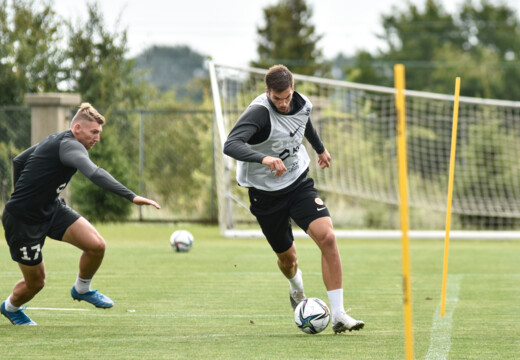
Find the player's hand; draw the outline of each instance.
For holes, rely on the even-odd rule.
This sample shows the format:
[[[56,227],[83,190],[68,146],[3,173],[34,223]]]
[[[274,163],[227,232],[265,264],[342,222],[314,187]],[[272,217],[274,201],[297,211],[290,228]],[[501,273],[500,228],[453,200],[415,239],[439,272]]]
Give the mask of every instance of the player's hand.
[[[322,169],[330,167],[331,156],[330,156],[329,152],[325,149],[326,150],[322,153],[318,155],[318,163],[321,168]]]
[[[282,176],[287,169],[285,165],[281,159],[269,156],[267,156],[262,159],[262,164],[265,165],[269,166],[269,168],[271,172],[275,172],[274,175],[277,178]]]
[[[157,208],[158,209],[160,209],[160,205],[156,202],[150,199],[145,198],[140,196],[136,196],[133,200],[133,203],[139,205],[151,205]]]

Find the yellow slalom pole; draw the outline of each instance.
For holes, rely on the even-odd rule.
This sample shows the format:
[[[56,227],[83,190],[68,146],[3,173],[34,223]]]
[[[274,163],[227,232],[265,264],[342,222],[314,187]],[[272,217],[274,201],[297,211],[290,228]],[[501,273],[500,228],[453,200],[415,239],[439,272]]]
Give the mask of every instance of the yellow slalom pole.
[[[441,310],[440,314],[443,318],[445,314],[445,307],[446,289],[448,266],[449,244],[449,238],[451,219],[452,196],[453,190],[456,146],[458,114],[459,105],[460,83],[460,77],[457,77],[455,83],[454,107],[453,112],[452,135],[451,141],[450,164],[449,172],[448,193],[447,202],[446,225],[443,270],[442,284],[441,301]]]
[[[406,138],[406,125],[405,102],[404,90],[405,86],[405,74],[404,65],[397,63],[394,67],[394,80],[396,92],[397,128],[398,177],[399,181],[400,205],[400,213],[402,237],[402,261],[403,283],[403,302],[405,333],[405,358],[409,360],[413,359],[413,333],[412,310],[411,283],[409,247],[409,238],[408,234],[409,226],[408,203],[407,153]]]

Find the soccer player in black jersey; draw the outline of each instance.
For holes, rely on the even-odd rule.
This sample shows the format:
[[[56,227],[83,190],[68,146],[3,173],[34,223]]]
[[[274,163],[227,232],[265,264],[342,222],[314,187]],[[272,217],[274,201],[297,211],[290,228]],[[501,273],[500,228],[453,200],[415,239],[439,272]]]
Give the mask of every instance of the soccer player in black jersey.
[[[138,205],[151,205],[159,209],[159,204],[152,200],[137,195],[117,181],[106,171],[94,164],[88,156],[88,151],[99,141],[105,119],[97,110],[87,103],[83,103],[72,120],[70,129],[60,133],[53,134],[16,156],[13,161],[14,190],[3,211],[2,220],[6,240],[9,246],[12,259],[17,262],[23,275],[22,279],[16,283],[11,294],[1,305],[1,313],[16,325],[37,325],[23,311],[22,306],[33,298],[44,286],[46,277],[42,251],[46,236],[69,243],[83,251],[79,264],[79,272],[75,283],[71,290],[72,299],[86,301],[100,308],[108,308],[113,306],[113,301],[96,290],[90,288],[91,281],[102,262],[106,246],[105,241],[91,223],[65,204],[64,200],[59,196],[77,170],[81,171],[85,176],[97,185],[121,196]]]
[[[329,211],[314,187],[313,179],[307,177],[310,159],[302,142],[304,137],[308,140],[318,155],[318,164],[323,169],[330,166],[331,157],[322,142],[310,119],[312,104],[304,95],[294,91],[294,81],[292,73],[284,65],[277,65],[270,68],[265,77],[266,92],[258,96],[242,114],[231,131],[224,145],[224,154],[237,159],[237,180],[240,185],[249,188],[250,208],[278,259],[278,265],[281,271],[289,281],[290,289],[290,299],[293,310],[305,297],[303,286],[302,273],[298,266],[296,249],[291,227],[291,219],[313,239],[321,250],[322,258],[322,274],[329,298],[333,320],[333,331],[337,333],[362,329],[365,322],[356,320],[345,313],[343,301],[342,265]]]

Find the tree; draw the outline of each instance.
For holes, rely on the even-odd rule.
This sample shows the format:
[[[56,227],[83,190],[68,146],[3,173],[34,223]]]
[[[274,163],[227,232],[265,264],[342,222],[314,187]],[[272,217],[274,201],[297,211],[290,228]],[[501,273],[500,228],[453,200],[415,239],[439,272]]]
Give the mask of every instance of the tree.
[[[453,93],[454,78],[459,76],[463,79],[462,94],[468,96],[478,96],[512,100],[520,98],[520,69],[517,64],[520,56],[520,21],[515,11],[504,3],[494,5],[488,0],[481,0],[477,6],[471,0],[466,0],[454,15],[448,13],[441,4],[440,0],[425,0],[423,10],[409,2],[406,9],[401,11],[394,7],[389,15],[382,15],[383,33],[380,37],[386,44],[387,50],[372,56],[362,51],[356,55],[357,63],[346,70],[350,81],[379,81],[378,85],[393,86],[393,64],[402,62],[406,67],[407,87],[411,89],[447,93]]]
[[[498,81],[501,85],[493,89],[489,97],[516,100],[520,97],[520,70],[518,63],[520,56],[520,20],[517,13],[505,3],[494,5],[488,0],[482,0],[479,7],[473,6],[472,1],[467,0],[462,7],[461,14],[461,30],[468,40],[467,47],[471,49],[476,61],[486,64],[486,68],[500,75]],[[495,58],[496,62],[487,62],[490,57]],[[483,54],[485,57],[479,56]]]
[[[64,74],[61,70],[62,57],[59,48],[59,44],[62,39],[60,20],[52,9],[49,2],[21,1],[14,1],[0,0],[0,106],[22,105],[24,101],[24,94],[28,92],[55,91]],[[4,203],[7,199],[12,190],[12,160],[14,156],[30,145],[30,132],[27,132],[27,126],[30,126],[30,114],[25,110],[14,110],[3,107],[0,111],[0,203]]]
[[[460,12],[461,28],[467,40],[466,46],[470,48],[480,46],[488,48],[498,55],[503,60],[511,60],[520,58],[520,25],[518,16],[515,10],[507,6],[505,2],[494,6],[490,0],[481,0],[480,6],[474,6],[472,0],[466,0],[462,7],[462,11]]]
[[[70,35],[69,45],[65,53],[68,63],[68,80],[71,85],[71,90],[80,93],[84,101],[90,102],[100,109],[108,110],[125,106],[133,108],[143,105],[145,96],[150,87],[144,81],[134,70],[134,60],[125,58],[128,52],[126,30],[110,33],[105,27],[103,16],[99,10],[97,3],[87,4],[88,10],[88,15],[85,21],[74,24],[67,22]]]
[[[111,33],[106,30],[103,17],[98,8],[97,3],[87,4],[88,10],[88,16],[84,22],[80,21],[74,25],[70,21],[68,25],[70,36],[68,50],[64,53],[69,60],[68,77],[72,90],[81,94],[83,101],[90,102],[106,116],[107,122],[102,137],[102,141],[89,152],[92,160],[112,174],[121,182],[134,190],[137,181],[132,181],[129,172],[124,170],[129,168],[128,161],[117,143],[117,124],[110,125],[110,112],[115,109],[127,107],[134,108],[143,105],[146,94],[150,91],[150,86],[144,83],[134,70],[134,61],[126,58],[127,50],[126,31]],[[112,221],[124,219],[130,214],[132,204],[125,199],[110,194],[80,176],[72,185],[72,199],[80,211],[87,215],[95,221]]]
[[[382,53],[379,59],[385,62],[390,69],[397,61],[406,65],[407,87],[418,90],[431,88],[433,81],[431,74],[432,67],[435,65],[433,61],[438,49],[447,44],[451,44],[458,48],[464,43],[464,39],[452,15],[448,14],[439,0],[426,0],[423,12],[415,5],[409,3],[409,8],[402,12],[394,8],[391,14],[382,16],[384,33],[381,37],[386,43],[389,49],[386,53]],[[386,72],[390,76],[387,80],[387,85],[393,84],[392,72]]]
[[[250,63],[253,67],[268,68],[276,64],[283,64],[287,66],[295,73],[310,75],[323,76],[328,72],[328,65],[323,63],[322,52],[317,45],[322,36],[315,33],[315,27],[311,21],[313,13],[312,8],[308,6],[304,0],[282,0],[276,5],[270,6],[264,9],[265,26],[256,28],[260,38],[257,49],[260,60]]]
[[[0,105],[23,105],[24,94],[30,92],[51,92],[61,90],[79,92],[84,100],[91,102],[104,109],[125,105],[136,106],[142,105],[149,88],[134,70],[134,61],[127,59],[126,31],[110,33],[105,28],[102,16],[96,3],[89,3],[87,20],[82,19],[75,25],[58,17],[53,9],[52,0],[37,1],[33,0],[20,0],[14,1],[0,0]]]
[[[383,66],[378,66],[377,61],[373,55],[366,51],[361,51],[356,54],[353,60],[354,64],[352,67],[347,66],[348,71],[347,76],[348,79],[353,82],[357,82],[373,84],[382,84],[385,80],[385,76],[384,76],[386,68],[383,62]]]
[[[449,87],[453,88],[455,79],[458,75],[462,79],[464,91],[464,95],[485,98],[500,97],[504,88],[504,83],[508,81],[504,76],[505,74],[499,67],[500,60],[497,55],[488,48],[477,47],[471,52],[461,50],[447,43],[443,48],[439,49],[434,58],[434,62],[438,64],[444,64],[441,66],[435,66],[431,75],[432,81],[429,90],[435,92],[446,92]]]
[[[63,39],[60,19],[52,9],[51,2],[47,1],[40,1],[37,6],[34,0],[14,1],[0,0],[0,105],[22,105],[25,93],[34,92],[57,91],[59,83],[63,80],[64,74],[61,67],[64,59],[59,48],[60,43]]]
[[[388,15],[382,15],[383,27],[385,32],[382,37],[390,48],[387,54],[387,58],[397,58],[414,61],[421,60],[428,60],[432,59],[437,49],[444,44],[448,43],[462,45],[463,39],[452,15],[448,14],[440,2],[440,0],[426,0],[423,13],[416,5],[410,3],[409,7],[406,11],[400,12],[394,8],[394,12]]]

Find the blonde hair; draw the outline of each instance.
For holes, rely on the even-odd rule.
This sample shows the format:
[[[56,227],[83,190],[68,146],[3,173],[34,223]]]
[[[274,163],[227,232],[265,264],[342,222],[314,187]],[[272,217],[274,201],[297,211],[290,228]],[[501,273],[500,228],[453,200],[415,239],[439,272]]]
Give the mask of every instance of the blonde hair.
[[[89,103],[82,103],[79,108],[79,109],[73,118],[71,122],[71,126],[80,121],[96,121],[98,124],[103,125],[105,124],[105,118]]]

